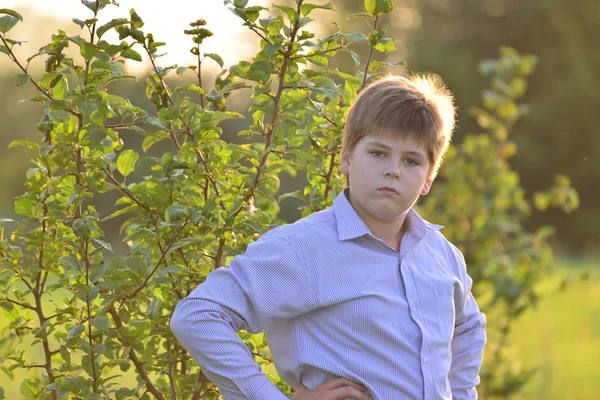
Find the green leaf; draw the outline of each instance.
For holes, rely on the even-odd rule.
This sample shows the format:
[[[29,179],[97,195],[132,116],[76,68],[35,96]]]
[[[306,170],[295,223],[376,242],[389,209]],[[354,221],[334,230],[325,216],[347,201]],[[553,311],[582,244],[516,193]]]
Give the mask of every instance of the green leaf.
[[[186,220],[190,216],[190,212],[188,207],[182,204],[173,204],[166,210],[165,215],[165,219],[167,222],[176,221]]]
[[[372,18],[371,14],[367,13],[355,13],[348,16],[347,19],[361,18],[365,18],[372,19]]]
[[[351,43],[359,41],[367,40],[368,38],[364,33],[360,32],[353,32],[355,33],[346,34],[344,35],[350,44]]]
[[[9,9],[0,9],[0,14],[6,14],[14,17],[15,18],[16,18],[22,22],[23,21],[23,17],[20,14],[13,10]]]
[[[238,8],[245,8],[247,6],[248,2],[248,0],[234,0],[234,6]]]
[[[390,52],[396,50],[396,49],[395,45],[396,41],[395,39],[387,38],[382,38],[384,39],[380,39],[374,47],[374,49],[380,52]]]
[[[81,19],[73,18],[72,21],[76,24],[80,26],[80,28],[82,28],[83,29],[85,25],[85,21],[79,20]]]
[[[22,73],[17,75],[16,80],[17,86],[20,87],[26,84],[30,80],[31,76],[30,74]]]
[[[10,53],[7,47],[3,45],[0,45],[0,52],[7,54],[7,55],[10,54]]]
[[[120,173],[125,177],[131,174],[134,170],[135,164],[139,158],[138,153],[133,150],[129,149],[120,153],[120,154],[117,160],[117,168]]]
[[[81,335],[85,330],[85,328],[83,324],[76,324],[76,325],[69,329],[66,339],[70,340],[81,337]]]
[[[91,325],[96,329],[102,331],[108,331],[110,327],[110,323],[108,318],[104,316],[100,316],[102,317],[96,317],[91,319]]]
[[[393,3],[389,0],[364,0],[364,4],[366,11],[370,14],[374,16],[379,15],[390,12],[393,8]]]
[[[144,23],[140,17],[133,8],[130,10],[131,22],[132,26],[137,29],[142,28],[144,25]]]
[[[322,5],[310,4],[309,3],[301,5],[300,10],[301,14],[304,16],[309,15],[312,10],[317,9],[322,9],[333,10],[333,6],[331,2]]]
[[[6,398],[5,396],[5,392],[3,388],[1,386],[0,388],[0,400],[4,400]]]
[[[20,391],[22,395],[28,398],[37,398],[37,397],[39,393],[39,385],[36,379],[32,378],[28,378],[22,382],[20,387]]]
[[[2,17],[0,17],[0,32],[5,33],[6,33],[16,25],[19,21],[19,19],[10,15],[6,15]]]
[[[97,30],[97,34],[98,38],[101,38],[104,33],[113,28],[117,26],[120,26],[128,23],[129,22],[127,19],[123,18],[118,18],[112,20],[106,24],[101,26]]]
[[[283,44],[280,43],[276,44],[266,43],[263,49],[264,54],[270,57],[271,56],[273,55],[283,47]]]
[[[315,87],[310,90],[316,94],[321,94],[326,96],[332,99],[336,99],[339,95],[337,87],[335,83],[330,77],[320,76],[314,79]]]
[[[223,68],[224,63],[222,58],[217,54],[213,53],[205,53],[204,56],[212,59],[218,63],[221,68]]]
[[[306,57],[308,61],[318,66],[320,66],[324,67],[328,65],[328,60],[327,56],[323,53],[319,51],[315,51],[317,52],[310,52]]]
[[[110,244],[103,241],[99,239],[94,239],[94,241],[107,250],[108,250],[113,253],[115,253],[114,252],[111,245]]]
[[[61,79],[57,82],[52,91],[53,94],[55,99],[60,100],[66,100],[68,92],[67,81],[64,77],[61,76]]]
[[[360,55],[356,52],[352,50],[350,50],[350,53],[355,63],[355,65],[360,65],[361,59]]]
[[[23,140],[16,140],[14,141],[13,141],[9,144],[8,149],[10,149],[19,146],[25,146],[31,149],[39,149],[39,144],[37,143],[32,142]]]
[[[142,61],[142,58],[140,54],[134,50],[130,48],[126,48],[128,49],[124,49],[121,53],[121,56],[125,58],[131,59],[137,61]]]
[[[99,54],[99,48],[95,45],[91,43],[87,42],[83,42],[80,48],[80,52],[84,59],[88,61]]]
[[[281,11],[285,12],[291,22],[294,23],[298,18],[298,13],[292,8],[288,6],[278,5],[274,5],[274,8],[280,9]]]

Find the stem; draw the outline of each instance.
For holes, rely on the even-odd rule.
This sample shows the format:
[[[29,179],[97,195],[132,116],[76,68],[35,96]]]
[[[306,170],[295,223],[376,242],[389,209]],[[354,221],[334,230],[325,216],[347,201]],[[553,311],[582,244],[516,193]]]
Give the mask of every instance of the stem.
[[[26,303],[21,302],[10,299],[6,293],[4,299],[4,300],[8,302],[23,308],[30,309],[28,310],[36,311],[36,308]]]
[[[42,346],[43,346],[45,362],[44,367],[48,376],[49,385],[50,384],[54,383],[55,379],[52,368],[52,359],[51,361],[52,354],[47,336],[42,337]],[[34,295],[36,306],[36,314],[37,312],[40,328],[47,320],[43,313],[41,298],[41,294],[34,291]],[[52,400],[58,400],[57,391],[52,391]]]
[[[146,385],[147,390],[154,395],[156,399],[161,400],[166,400],[164,396],[159,392],[152,382],[144,368],[143,364],[140,361],[137,356],[134,349],[130,348],[129,354],[129,358],[133,363],[140,376],[144,381]],[[112,304],[107,311],[112,317],[118,330],[120,330],[123,325],[119,315]]]
[[[365,86],[367,81],[368,71],[373,53],[375,47],[371,46],[370,45],[370,49],[368,57],[365,68],[362,85],[358,91],[360,93]],[[376,31],[377,29],[377,25],[379,16],[376,16],[374,20],[374,25],[373,30]]]
[[[92,337],[92,325],[91,321],[92,317],[91,308],[91,302],[88,292],[86,295],[87,316],[88,328],[88,340],[90,347],[90,355],[92,371],[93,389],[93,393],[97,393],[98,391],[97,372],[96,374],[95,355]],[[90,267],[89,256],[88,258],[89,250],[89,242],[87,239],[85,242],[85,259],[86,267],[85,272],[86,286],[90,287],[89,275]]]
[[[151,52],[149,48],[147,47],[145,43],[140,43],[144,48],[150,59],[153,69],[157,76],[160,82],[161,86],[165,92],[171,105],[174,105],[175,103],[172,98],[167,89],[167,87],[162,76],[159,73],[155,62]]]
[[[171,339],[169,336],[167,339],[167,346],[168,368],[168,376],[170,385],[171,395],[172,400],[177,400],[173,371],[173,363],[171,351],[172,350],[171,343]]]
[[[335,150],[331,155],[330,163],[328,172],[326,177],[326,186],[324,194],[324,199],[325,203],[324,206],[327,206],[327,203],[330,192],[332,188],[331,183],[331,181],[336,164],[336,159],[337,153]]]
[[[166,257],[170,249],[176,241],[178,237],[183,230],[189,223],[189,218],[179,229],[175,234],[166,249],[162,252],[161,256],[156,265],[153,269],[150,274],[147,275],[143,283],[138,287],[131,293],[124,296],[124,300],[130,299],[136,296],[139,292],[145,288],[150,280]]]
[[[193,393],[192,400],[200,400],[204,394],[205,394],[209,391],[202,392],[202,389],[205,385],[207,381],[206,377],[202,371],[200,371],[198,377],[198,383],[200,383],[201,384],[199,388]]]
[[[90,34],[90,43],[94,45],[94,38],[96,30],[97,22],[92,23],[92,28]],[[84,86],[87,86],[87,78],[89,71],[91,60],[86,60],[86,66],[84,78]],[[96,1],[96,6],[95,6],[93,19],[97,19],[98,10],[99,12],[100,1]]]
[[[201,70],[202,63],[202,59],[200,55],[200,44],[197,44],[197,52],[198,70],[198,74],[199,87],[202,88],[202,68]],[[204,94],[201,94],[200,97],[201,105],[202,109],[206,109],[205,108]]]
[[[147,209],[148,207],[139,200],[136,197],[133,193],[132,193],[124,186],[119,182],[116,179],[107,169],[103,168],[102,169],[103,171],[106,175],[123,193],[137,204],[142,207]]]
[[[104,125],[105,128],[117,130],[122,129],[126,129],[130,127],[137,126],[141,126],[146,123],[143,120],[142,122],[132,123],[121,124],[109,125]]]

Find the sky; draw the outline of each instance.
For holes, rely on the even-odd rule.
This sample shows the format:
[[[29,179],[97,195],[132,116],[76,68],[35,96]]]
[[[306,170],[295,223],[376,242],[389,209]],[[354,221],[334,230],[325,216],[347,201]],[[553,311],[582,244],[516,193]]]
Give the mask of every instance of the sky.
[[[99,13],[99,24],[103,24],[115,18],[128,18],[130,9],[134,8],[146,25],[141,29],[146,33],[153,33],[155,41],[166,42],[168,54],[160,59],[160,65],[165,66],[174,64],[183,65],[194,65],[194,56],[188,52],[193,45],[190,37],[184,34],[183,30],[189,28],[188,24],[203,17],[208,23],[206,27],[214,33],[213,37],[206,39],[201,48],[202,52],[214,52],[222,56],[226,67],[243,59],[250,59],[255,52],[259,39],[249,34],[248,30],[242,26],[241,20],[224,5],[222,0],[117,0],[118,6],[108,6]],[[24,16],[24,23],[20,23],[8,36],[17,40],[24,40],[49,42],[51,35],[59,28],[49,18],[47,25],[42,22],[48,17],[65,21],[61,28],[70,27],[66,34],[86,37],[87,31],[82,31],[78,26],[71,22],[73,18],[84,19],[91,18],[92,14],[79,0],[0,0],[0,8],[7,8],[15,10]],[[141,72],[147,69],[147,65],[129,61],[128,68],[131,73]],[[102,38],[114,43],[120,43],[115,32],[109,32]],[[26,16],[39,13],[32,30],[32,24]],[[254,0],[251,5],[264,5],[269,4],[267,0]],[[38,50],[25,48],[22,53],[25,57]],[[218,69],[216,63],[209,62],[208,68]]]

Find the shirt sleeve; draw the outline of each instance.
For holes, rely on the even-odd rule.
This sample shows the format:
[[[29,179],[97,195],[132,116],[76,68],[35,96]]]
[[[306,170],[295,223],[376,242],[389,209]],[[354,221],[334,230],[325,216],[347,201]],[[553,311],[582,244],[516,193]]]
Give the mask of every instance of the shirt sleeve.
[[[172,332],[210,379],[216,384],[225,400],[282,400],[289,398],[272,384],[254,361],[249,349],[235,333],[242,329],[254,333],[262,331],[277,319],[290,319],[314,309],[314,297],[303,260],[286,240],[277,238],[261,239],[248,246],[246,253],[235,258],[228,268],[218,268],[209,274],[206,281],[195,289],[189,296],[179,302],[170,322]]]
[[[452,246],[457,265],[459,276],[463,284],[464,291],[459,303],[463,307],[457,308],[454,335],[451,343],[452,347],[452,362],[449,374],[449,380],[454,400],[469,400],[478,398],[476,387],[480,383],[479,372],[483,357],[483,351],[486,341],[486,320],[485,315],[481,313],[471,292],[472,280],[467,274],[464,257],[459,250]]]

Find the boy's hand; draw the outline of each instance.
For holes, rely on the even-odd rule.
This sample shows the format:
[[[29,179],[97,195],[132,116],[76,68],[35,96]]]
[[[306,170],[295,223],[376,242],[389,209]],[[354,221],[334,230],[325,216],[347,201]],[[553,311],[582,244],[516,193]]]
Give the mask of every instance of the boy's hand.
[[[372,397],[366,392],[366,388],[359,384],[344,378],[339,378],[330,381],[312,390],[309,390],[305,387],[303,385],[297,390],[293,400],[345,400],[349,399],[356,400],[372,400]]]

